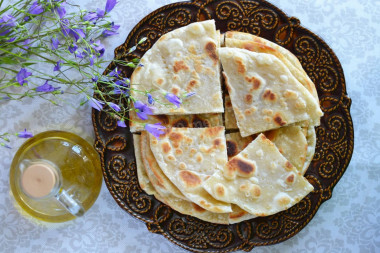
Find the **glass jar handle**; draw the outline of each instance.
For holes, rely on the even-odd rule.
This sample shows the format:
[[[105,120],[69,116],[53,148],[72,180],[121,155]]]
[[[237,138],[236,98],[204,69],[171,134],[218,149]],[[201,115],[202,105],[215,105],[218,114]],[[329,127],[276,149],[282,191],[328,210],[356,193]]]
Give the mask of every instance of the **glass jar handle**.
[[[74,216],[80,217],[84,215],[85,211],[82,205],[74,200],[65,190],[61,190],[56,196],[56,198],[63,207]]]

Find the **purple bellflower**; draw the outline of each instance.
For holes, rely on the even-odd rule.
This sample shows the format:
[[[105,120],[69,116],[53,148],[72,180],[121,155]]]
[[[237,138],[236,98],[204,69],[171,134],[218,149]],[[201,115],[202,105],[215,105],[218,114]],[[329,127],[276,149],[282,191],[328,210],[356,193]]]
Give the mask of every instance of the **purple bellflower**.
[[[148,115],[152,115],[153,113],[151,108],[142,102],[140,101],[135,101],[134,104],[135,109],[137,109],[137,113],[136,111],[138,117],[143,120],[147,120],[148,119]]]
[[[186,94],[185,97],[188,98],[193,96],[197,93],[195,92],[190,92]]]
[[[59,60],[58,62],[57,60],[57,63],[54,67],[53,71],[60,71],[61,67],[61,65],[64,61],[63,60]]]
[[[62,3],[57,7],[54,8],[54,9],[57,13],[59,15],[60,19],[64,18],[64,17],[66,14],[66,10],[63,6],[65,3],[64,2]]]
[[[5,14],[0,20],[0,36],[3,36],[9,33],[10,31],[10,29],[8,28],[15,27],[16,25],[16,18],[11,15]],[[9,40],[8,42],[10,42]]]
[[[150,93],[147,93],[148,101],[149,104],[153,105],[155,101]]]
[[[106,13],[109,13],[114,7],[117,3],[116,0],[107,0],[105,10]]]
[[[110,25],[110,27],[106,29],[102,32],[102,34],[104,37],[108,37],[113,35],[120,34],[116,31],[120,28],[120,25],[114,25],[114,23],[113,21]]]
[[[93,42],[91,46],[92,46],[92,47],[99,55],[99,57],[102,57],[104,55],[105,49],[104,45],[102,44],[101,44],[100,40],[96,40],[98,41]]]
[[[170,93],[166,93],[165,96],[165,97],[169,102],[173,104],[178,108],[180,107],[180,105],[182,102],[179,97],[174,94]]]
[[[119,77],[119,76],[121,72],[121,70],[117,70],[117,68],[115,68],[115,69],[111,71],[108,75],[112,77]]]
[[[28,70],[24,68],[20,68],[22,69],[17,73],[16,77],[16,81],[21,85],[19,86],[23,86],[26,82],[27,85],[28,81],[26,80],[25,79],[32,75],[32,73],[27,71]]]
[[[118,119],[117,124],[119,127],[123,127],[123,128],[127,127],[124,120],[119,120]]]
[[[105,11],[101,9],[98,8],[96,12],[97,13],[97,17],[100,18],[104,18],[105,14]]]
[[[29,133],[25,128],[24,131],[17,133],[16,135],[21,138],[29,138],[33,137],[33,135],[30,131]]]
[[[52,37],[51,42],[51,46],[52,50],[56,50],[58,47],[60,42],[59,41],[57,38]]]
[[[42,13],[44,11],[43,6],[38,4],[38,1],[34,1],[36,2],[33,2],[31,7],[29,8],[28,12],[29,14],[38,15]],[[24,21],[28,21],[29,19],[29,18],[27,15],[24,19]]]
[[[153,124],[145,124],[144,128],[150,133],[157,138],[161,137],[160,136],[160,135],[165,133],[164,129],[166,129],[166,127],[162,126],[161,123],[157,123]]]
[[[96,12],[88,12],[83,18],[84,21],[94,21],[92,20],[98,19],[98,16]]]
[[[47,81],[42,85],[37,87],[36,90],[38,92],[52,92],[56,90],[60,89],[60,87],[53,87],[52,85],[48,84],[48,81]]]
[[[118,105],[111,102],[108,102],[107,104],[116,111],[119,112],[121,109]]]
[[[103,108],[104,102],[98,100],[94,98],[90,98],[89,101],[91,106],[95,109],[99,111],[101,111]]]
[[[74,43],[68,47],[68,49],[70,53],[74,53],[78,48],[78,46]]]

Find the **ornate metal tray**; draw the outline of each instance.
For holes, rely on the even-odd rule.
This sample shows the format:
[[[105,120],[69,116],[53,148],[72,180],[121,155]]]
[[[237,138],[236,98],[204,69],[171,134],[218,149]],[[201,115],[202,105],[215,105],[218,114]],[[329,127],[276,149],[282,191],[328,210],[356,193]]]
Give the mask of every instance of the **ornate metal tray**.
[[[133,57],[142,56],[160,36],[176,28],[205,19],[215,19],[217,28],[223,33],[229,30],[237,30],[261,36],[285,47],[295,54],[317,87],[321,106],[324,112],[320,127],[316,128],[317,140],[315,156],[305,176],[316,189],[299,203],[286,211],[267,217],[258,218],[232,225],[219,225],[206,222],[178,213],[140,189],[137,178],[132,136],[128,129],[117,127],[116,120],[104,113],[93,110],[92,116],[96,137],[95,146],[100,155],[105,182],[114,199],[128,213],[145,222],[149,232],[161,234],[174,243],[186,249],[196,252],[212,251],[225,252],[240,250],[250,251],[254,246],[276,244],[297,234],[313,217],[322,203],[331,197],[333,188],[342,176],[348,165],[353,151],[354,132],[350,112],[351,99],[347,95],[343,70],[335,54],[322,39],[300,25],[300,21],[296,18],[287,16],[278,8],[263,0],[194,0],[190,2],[173,3],[158,9],[147,16],[136,25],[122,45],[115,49],[115,57],[119,59],[126,58],[127,49],[132,48],[142,37],[148,37],[147,41],[140,45],[134,53]],[[131,75],[131,69],[118,66],[126,77]],[[110,64],[105,71],[106,74],[115,68],[115,64]]]

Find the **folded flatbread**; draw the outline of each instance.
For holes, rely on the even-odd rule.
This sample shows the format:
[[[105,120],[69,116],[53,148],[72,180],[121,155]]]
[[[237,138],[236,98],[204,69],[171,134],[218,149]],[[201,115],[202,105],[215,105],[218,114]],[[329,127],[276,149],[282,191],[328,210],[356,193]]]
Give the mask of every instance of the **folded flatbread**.
[[[316,139],[315,127],[310,125],[307,129],[307,133],[306,137],[308,146],[306,156],[305,162],[301,172],[303,176],[305,174],[310,164],[313,159],[315,153]]]
[[[231,130],[238,129],[237,123],[233,109],[230,97],[228,93],[226,91],[225,96],[225,102],[224,100],[225,108],[224,118],[225,122],[225,126],[227,130]]]
[[[243,137],[288,125],[297,122],[306,120],[313,121],[318,120],[323,114],[318,104],[309,92],[293,76],[282,62],[276,57],[270,54],[250,52],[250,51],[238,48],[220,48],[219,53],[222,63],[224,71],[224,76],[240,132]]]
[[[153,154],[149,146],[149,140],[148,133],[145,131],[141,133],[140,143],[140,147],[142,162],[145,169],[145,174],[141,173],[144,178],[148,177],[151,184],[157,193],[163,197],[168,196],[172,196],[179,199],[187,199],[181,192],[167,177],[162,171],[157,163]]]
[[[319,100],[315,85],[311,80],[303,68],[297,57],[287,49],[270,41],[258,36],[246,33],[230,31],[225,34],[225,41],[226,47],[237,47],[246,49],[251,51],[274,54],[277,57],[287,65],[294,76],[298,79],[300,83],[304,85],[317,101]],[[248,42],[253,42],[253,44],[247,44],[239,42],[231,42],[235,39],[238,40],[242,40]]]
[[[244,210],[256,216],[267,216],[287,209],[297,203],[309,193],[313,190],[313,186],[303,177],[279,151],[273,143],[261,134],[239,154],[233,158],[227,163],[224,173],[218,172],[205,181],[203,185],[208,192],[217,199],[226,202],[236,204]]]
[[[222,171],[223,167],[227,161],[227,154],[226,143],[224,133],[224,127],[213,127],[209,128],[177,128],[167,129],[165,134],[160,136],[160,140],[150,136],[150,147],[159,166],[167,177],[182,193],[186,198],[203,208],[212,212],[221,213],[231,212],[231,205],[215,199],[207,192],[202,188],[202,184],[206,179],[217,171]]]
[[[144,124],[147,123],[151,124],[160,123],[164,126],[168,128],[173,127],[185,127],[196,128],[218,126],[222,126],[223,124],[222,114],[213,113],[211,114],[204,114],[182,115],[150,115],[147,120],[141,120],[137,115],[135,111],[130,111],[129,114],[131,121],[129,121],[130,125],[130,130],[132,133],[144,131]]]
[[[138,181],[140,186],[147,194],[152,195],[156,193],[150,181],[144,168],[141,154],[140,143],[140,135],[138,135],[134,134],[133,136],[134,148],[136,165]]]
[[[146,101],[147,97],[143,91],[149,92],[156,99],[154,115],[167,114],[167,115],[180,114],[220,113],[224,111],[221,89],[220,78],[220,69],[219,58],[217,54],[217,49],[220,44],[220,35],[217,34],[214,20],[207,20],[209,21],[198,22],[176,29],[163,35],[144,55],[140,61],[140,66],[135,69],[132,75],[131,80],[132,85],[131,94],[136,100]],[[190,92],[196,92],[195,95],[183,100],[183,104],[178,108],[170,103],[165,97],[165,93],[172,93],[182,98],[185,94]]]

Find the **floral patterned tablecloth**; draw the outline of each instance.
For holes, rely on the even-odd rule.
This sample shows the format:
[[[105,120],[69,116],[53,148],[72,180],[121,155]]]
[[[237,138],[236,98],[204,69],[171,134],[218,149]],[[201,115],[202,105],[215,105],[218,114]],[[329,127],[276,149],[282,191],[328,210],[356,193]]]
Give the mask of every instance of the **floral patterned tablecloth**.
[[[335,188],[331,199],[324,203],[310,223],[298,234],[285,242],[271,246],[253,248],[253,252],[380,252],[380,132],[380,0],[271,0],[270,2],[282,9],[290,16],[296,16],[301,20],[301,24],[323,38],[336,53],[344,69],[348,93],[352,100],[351,110],[355,132],[355,145],[353,157],[347,170]],[[8,181],[10,164],[15,153],[24,140],[18,140],[13,143],[13,149],[0,148],[0,252],[8,252],[148,252],[186,252],[161,236],[147,232],[145,224],[129,215],[120,208],[113,199],[104,184],[99,197],[95,204],[82,218],[62,224],[38,224],[20,215],[13,204]],[[36,134],[44,130],[57,129],[67,130],[85,137],[88,141],[93,142],[93,131],[91,121],[91,108],[87,105],[82,107],[70,106],[51,106],[50,102],[25,100],[22,102],[5,104],[0,107],[0,128],[2,132],[20,131],[26,128]],[[111,14],[114,21],[121,25],[120,35],[106,41],[106,57],[112,60],[114,48],[123,42],[134,25],[146,15],[157,8],[176,1],[166,0],[120,0]],[[80,5],[89,10],[97,7],[104,8],[105,0],[81,0]],[[71,102],[79,101],[76,97],[67,95],[66,99]]]

